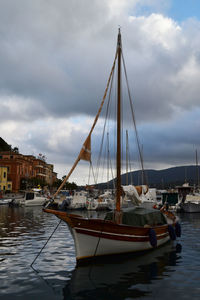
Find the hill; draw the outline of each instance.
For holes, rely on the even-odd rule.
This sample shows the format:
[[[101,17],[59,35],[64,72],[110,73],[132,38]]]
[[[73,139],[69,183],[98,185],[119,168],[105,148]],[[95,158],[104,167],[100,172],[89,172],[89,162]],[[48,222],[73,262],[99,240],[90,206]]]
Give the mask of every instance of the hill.
[[[150,170],[145,170],[145,172],[147,179],[147,184],[151,187],[155,187],[161,189],[168,188],[172,188],[178,185],[182,185],[183,183],[187,181],[191,185],[197,184],[197,167],[192,165],[190,166],[184,166],[174,167],[166,169],[160,170],[156,170],[148,169]],[[133,171],[135,172],[130,172],[128,173],[128,184],[134,183],[132,184],[137,185],[143,184],[142,183],[142,176],[141,171]],[[108,187],[111,188],[113,187],[113,182],[109,180],[109,183],[104,183],[98,184],[98,187],[103,189]],[[122,176],[121,174],[121,179],[122,185],[126,185],[127,183],[127,175],[123,174]],[[200,172],[200,167],[198,167],[198,175]]]
[[[11,146],[9,145],[0,137],[0,151],[10,151],[11,150]]]

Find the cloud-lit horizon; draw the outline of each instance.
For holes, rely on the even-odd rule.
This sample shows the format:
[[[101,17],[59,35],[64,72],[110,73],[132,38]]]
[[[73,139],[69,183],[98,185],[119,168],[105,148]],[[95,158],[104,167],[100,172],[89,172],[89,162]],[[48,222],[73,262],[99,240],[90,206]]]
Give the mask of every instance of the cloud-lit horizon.
[[[0,118],[1,137],[10,145],[18,147],[21,154],[44,154],[47,158],[47,162],[54,164],[54,168],[60,178],[68,172],[80,150],[99,107],[113,61],[115,52],[118,26],[121,26],[123,49],[131,92],[133,99],[139,136],[144,150],[144,168],[159,169],[172,166],[194,164],[195,150],[199,148],[200,103],[199,99],[200,91],[199,79],[200,73],[200,16],[194,14],[194,9],[185,14],[184,7],[188,5],[187,1],[182,4],[182,16],[176,12],[178,1],[139,0],[85,1],[61,0],[57,2],[40,0],[32,1],[23,0],[18,3],[1,1],[0,20],[0,101],[1,105]],[[85,176],[88,172],[84,163],[79,172],[73,174],[69,181],[75,181],[79,184],[85,183]]]

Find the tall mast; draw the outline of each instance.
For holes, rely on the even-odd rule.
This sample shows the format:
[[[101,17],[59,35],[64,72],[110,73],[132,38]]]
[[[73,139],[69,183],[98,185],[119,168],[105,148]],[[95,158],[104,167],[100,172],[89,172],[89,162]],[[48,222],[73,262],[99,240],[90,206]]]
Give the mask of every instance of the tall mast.
[[[196,151],[196,165],[197,179],[197,190],[199,187],[199,170],[198,163],[198,159],[197,148]]]
[[[119,28],[118,37],[117,47],[118,57],[118,75],[117,100],[117,153],[116,157],[117,163],[116,161],[117,167],[117,176],[116,195],[116,211],[119,212],[120,212],[121,208],[120,206],[121,188],[121,35],[120,30]]]

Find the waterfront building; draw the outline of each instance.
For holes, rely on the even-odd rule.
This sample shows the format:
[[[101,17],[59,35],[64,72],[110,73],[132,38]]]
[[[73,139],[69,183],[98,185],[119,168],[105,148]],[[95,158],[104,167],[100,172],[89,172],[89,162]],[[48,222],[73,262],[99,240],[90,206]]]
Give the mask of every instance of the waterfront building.
[[[26,182],[30,179],[36,178],[48,185],[51,186],[57,178],[57,174],[53,170],[53,165],[47,164],[44,159],[39,156],[38,158],[32,155],[23,155],[17,152],[11,150],[9,151],[0,151],[0,166],[4,166],[7,167],[7,174],[8,178],[12,183],[12,191],[17,193],[20,189],[22,179],[26,187]]]
[[[0,191],[4,191],[3,192],[7,191],[11,191],[12,189],[12,182],[10,181],[8,181],[7,175],[8,171],[7,167],[3,166],[0,166]]]

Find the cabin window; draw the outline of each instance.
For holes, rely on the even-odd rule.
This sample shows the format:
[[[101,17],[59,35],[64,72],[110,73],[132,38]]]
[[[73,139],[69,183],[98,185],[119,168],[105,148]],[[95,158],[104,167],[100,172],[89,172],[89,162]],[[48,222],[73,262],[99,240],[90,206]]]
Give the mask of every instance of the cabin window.
[[[26,200],[33,200],[34,198],[34,193],[27,193],[26,196]]]

